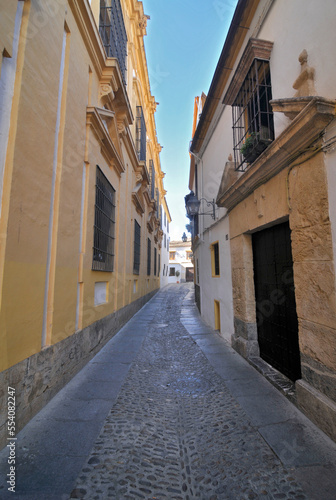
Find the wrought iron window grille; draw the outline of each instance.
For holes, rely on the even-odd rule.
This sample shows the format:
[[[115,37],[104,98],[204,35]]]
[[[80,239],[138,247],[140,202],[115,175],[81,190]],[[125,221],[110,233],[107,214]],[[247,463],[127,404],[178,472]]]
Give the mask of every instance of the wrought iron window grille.
[[[96,178],[95,218],[94,227],[94,238],[93,253],[92,270],[112,272],[114,267],[115,230],[115,190],[109,182],[99,167],[97,165]]]
[[[147,275],[150,276],[151,272],[151,241],[148,237],[147,242]]]
[[[134,230],[134,258],[133,269],[133,273],[139,275],[140,269],[140,258],[141,238],[141,227],[137,221],[135,219]]]
[[[114,57],[118,59],[119,64],[124,84],[126,85],[127,61],[127,37],[120,0],[109,0],[111,5],[107,6],[105,1],[100,1],[100,8],[99,31],[108,58],[109,57]]]
[[[154,248],[154,276],[156,276],[157,272],[157,250],[155,246]]]
[[[136,147],[139,161],[146,161],[146,128],[143,110],[141,106],[137,106],[136,109]]]
[[[254,162],[269,145],[274,139],[274,125],[273,114],[270,102],[272,98],[271,80],[269,62],[261,59],[254,59],[247,75],[232,105],[233,131],[234,158],[236,165],[236,170],[245,171],[248,165]]]

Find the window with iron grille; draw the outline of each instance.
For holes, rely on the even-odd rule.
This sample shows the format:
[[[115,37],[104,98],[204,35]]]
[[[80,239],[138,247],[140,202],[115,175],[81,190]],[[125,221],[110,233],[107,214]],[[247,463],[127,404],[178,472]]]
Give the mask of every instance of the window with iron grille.
[[[150,193],[151,199],[155,199],[154,192],[155,194],[155,171],[154,164],[153,160],[149,160],[149,166],[150,184]]]
[[[139,161],[146,161],[146,128],[143,110],[141,106],[137,106],[136,109],[136,145],[138,157]]]
[[[93,258],[92,267],[93,270],[113,272],[114,262],[115,230],[115,190],[97,165],[96,176],[96,186],[95,209]]]
[[[220,272],[219,253],[219,246],[218,242],[211,244],[211,258],[212,276],[216,277],[220,276]]]
[[[135,274],[139,274],[140,266],[140,258],[141,238],[141,227],[135,219],[134,230],[134,254],[133,273]]]
[[[151,241],[148,237],[147,242],[147,275],[149,276],[151,273]]]
[[[252,163],[268,146],[274,139],[274,125],[272,108],[269,103],[272,98],[271,81],[269,62],[261,59],[254,59],[246,77],[232,105],[233,125],[233,133],[234,153],[236,165],[238,170],[245,170],[248,164]]]
[[[161,262],[161,257],[159,253],[158,260],[158,276],[160,276]]]
[[[127,57],[127,38],[120,0],[101,0],[100,5],[100,9],[99,30],[107,56],[108,57],[114,57],[118,59],[119,64],[124,84],[126,85]]]
[[[157,272],[157,249],[158,248],[154,247],[154,276],[156,276]]]
[[[175,276],[175,267],[170,267],[169,270],[169,276]]]

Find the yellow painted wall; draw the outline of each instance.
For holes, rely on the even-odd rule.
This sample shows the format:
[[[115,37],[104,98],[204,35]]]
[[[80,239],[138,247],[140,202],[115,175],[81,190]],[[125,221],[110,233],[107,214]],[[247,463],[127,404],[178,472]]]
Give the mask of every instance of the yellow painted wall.
[[[48,290],[51,324],[47,345],[57,343],[76,332],[76,317],[79,309],[79,326],[84,328],[159,287],[159,278],[154,276],[154,247],[160,254],[159,241],[155,242],[153,233],[148,232],[147,221],[153,208],[143,199],[144,213],[139,215],[132,200],[132,192],[136,185],[139,165],[134,154],[130,154],[126,136],[113,133],[112,138],[121,156],[124,172],[119,174],[102,153],[102,144],[91,127],[87,125],[87,106],[104,107],[100,97],[100,86],[105,62],[94,19],[97,14],[96,9],[92,14],[88,1],[64,0],[56,3],[47,0],[42,24],[36,31],[36,21],[40,2],[32,0],[25,3],[28,14],[25,19],[29,35],[20,50],[22,65],[14,96],[17,100],[17,117],[13,116],[11,126],[16,132],[10,135],[9,147],[13,150],[12,173],[6,186],[5,197],[8,201],[8,217],[0,221],[1,227],[7,227],[3,248],[4,255],[0,310],[0,342],[3,347],[0,354],[0,371],[4,370],[41,350],[43,317],[46,307],[46,275],[54,158],[60,72],[64,27],[67,32],[61,114],[57,169],[59,185],[55,192],[57,200],[53,222],[54,233],[51,254],[54,258],[54,278]],[[145,20],[142,4],[135,0],[126,0],[122,2],[128,38],[128,53],[134,52],[137,57],[128,57],[128,79],[133,81],[133,68],[137,75],[138,85],[130,85],[128,99],[134,118],[137,104],[144,107],[147,132],[154,149],[148,152],[147,160],[154,159],[157,185],[163,200],[164,193],[157,144],[153,106],[147,105],[154,100],[150,93],[146,61],[142,41],[146,29],[138,30],[139,23]],[[116,191],[116,233],[115,264],[113,272],[92,271],[92,256],[97,164]],[[17,2],[0,0],[0,47],[10,52]],[[134,223],[135,218],[141,226],[141,260],[139,276],[133,274]],[[94,306],[95,282],[108,282],[108,303]],[[147,236],[152,240],[151,276],[147,277]],[[84,193],[84,219],[82,228],[81,221],[84,163],[87,169],[87,189]],[[128,119],[128,127],[135,143],[135,122]],[[80,236],[83,229],[83,265],[81,269]],[[84,38],[78,12],[83,20],[89,36]],[[118,105],[114,110],[116,119],[123,120]],[[78,289],[79,281],[82,294],[78,305]],[[134,293],[134,280],[137,280],[137,289]]]

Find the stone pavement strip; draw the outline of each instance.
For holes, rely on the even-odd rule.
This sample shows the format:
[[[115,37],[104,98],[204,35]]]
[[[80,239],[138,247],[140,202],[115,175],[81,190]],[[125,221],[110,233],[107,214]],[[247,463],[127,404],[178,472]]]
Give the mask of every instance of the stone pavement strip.
[[[264,499],[336,500],[336,445],[299,412],[296,408],[239,355],[215,332],[202,321],[193,302],[192,285],[169,285],[158,293],[42,411],[17,435],[17,480],[15,498],[42,500],[79,498],[92,500],[113,499],[223,500]],[[0,498],[11,498],[6,492],[6,449],[0,453],[1,475]]]

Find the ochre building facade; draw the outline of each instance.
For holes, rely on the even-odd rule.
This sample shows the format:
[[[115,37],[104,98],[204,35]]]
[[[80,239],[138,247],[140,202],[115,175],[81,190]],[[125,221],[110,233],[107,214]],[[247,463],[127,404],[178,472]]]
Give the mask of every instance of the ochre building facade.
[[[148,18],[144,13],[142,2],[135,0],[49,0],[43,3],[38,0],[14,1],[0,0],[0,47],[2,55],[0,73],[0,350],[1,409],[5,413],[7,385],[16,388],[18,429],[22,427],[106,342],[160,287],[160,257],[163,233],[160,207],[166,205],[160,159],[161,146],[158,142],[154,115],[157,104],[151,92],[143,40]],[[1,413],[1,439],[5,436],[6,415]]]

